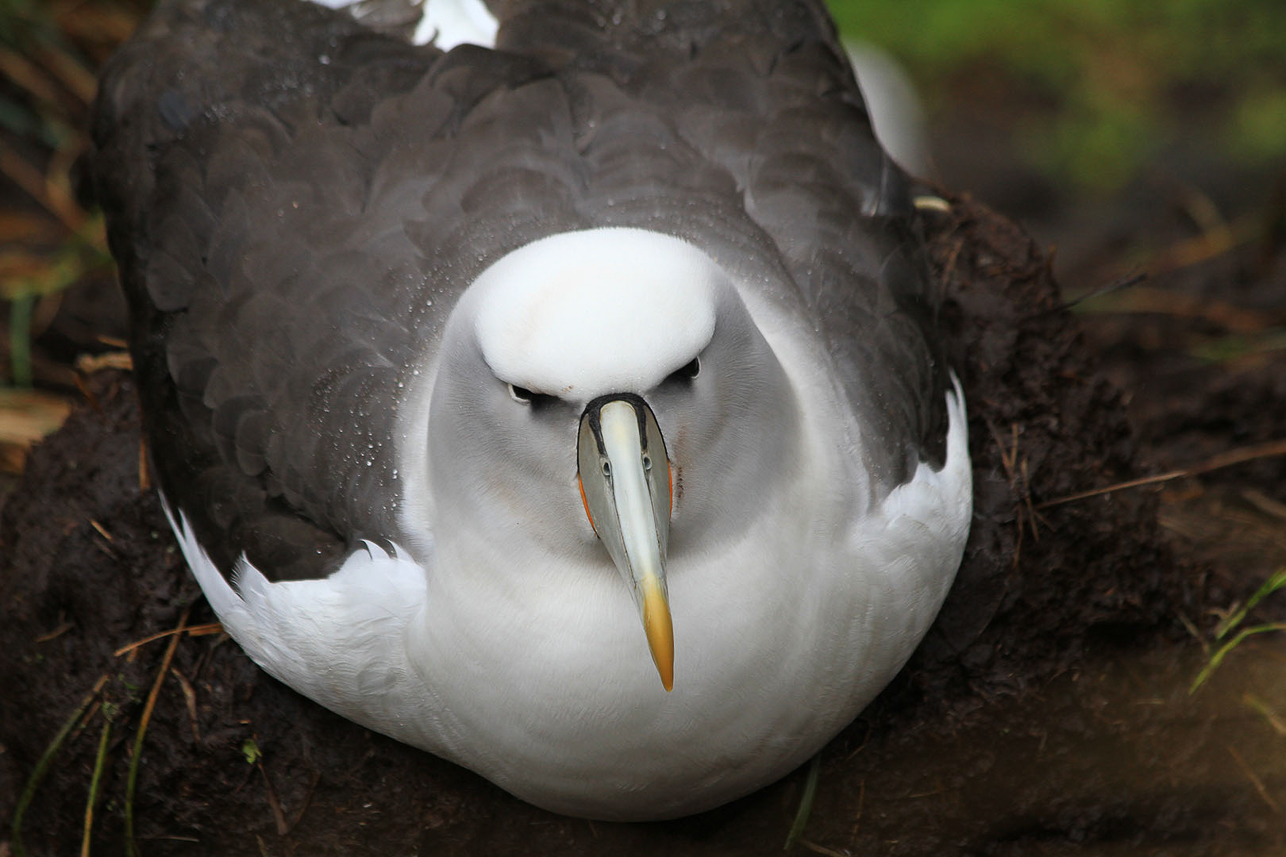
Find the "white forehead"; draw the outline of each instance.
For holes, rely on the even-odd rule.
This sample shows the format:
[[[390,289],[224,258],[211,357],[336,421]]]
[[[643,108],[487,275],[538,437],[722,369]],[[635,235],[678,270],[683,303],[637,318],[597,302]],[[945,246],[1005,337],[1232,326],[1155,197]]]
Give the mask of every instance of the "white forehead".
[[[486,362],[499,379],[534,391],[582,401],[611,392],[645,392],[695,357],[714,335],[717,288],[726,276],[708,255],[680,239],[642,230],[615,228],[566,233],[548,237],[508,254],[483,272],[471,288],[476,338]]]

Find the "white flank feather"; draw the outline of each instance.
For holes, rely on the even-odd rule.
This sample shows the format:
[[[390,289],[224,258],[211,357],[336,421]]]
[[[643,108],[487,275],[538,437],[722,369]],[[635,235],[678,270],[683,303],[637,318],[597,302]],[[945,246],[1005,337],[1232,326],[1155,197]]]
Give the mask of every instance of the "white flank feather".
[[[424,0],[423,4],[417,4],[422,12],[412,39],[413,43],[419,45],[432,43],[442,50],[448,50],[462,44],[471,44],[489,48],[494,47],[499,24],[482,0]],[[369,5],[380,0],[308,0],[317,4],[333,9],[346,9],[353,11],[355,7]]]

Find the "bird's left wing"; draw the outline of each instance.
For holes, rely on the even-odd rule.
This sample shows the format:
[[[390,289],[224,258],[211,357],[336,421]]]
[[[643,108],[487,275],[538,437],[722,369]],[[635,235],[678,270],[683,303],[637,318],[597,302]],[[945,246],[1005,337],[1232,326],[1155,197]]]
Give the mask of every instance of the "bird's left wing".
[[[398,386],[433,330],[414,323],[432,300],[428,262],[407,236],[406,222],[425,219],[419,199],[441,171],[431,138],[457,117],[474,93],[443,89],[412,97],[444,54],[366,30],[347,15],[304,2],[165,1],[104,72],[94,120],[91,172],[130,304],[134,360],[158,482],[226,575],[240,554],[278,578],[311,577],[333,570],[354,539],[396,536],[394,435]],[[414,148],[422,169],[397,183],[381,181],[414,128],[429,141]],[[433,288],[449,292],[455,279],[438,277]]]

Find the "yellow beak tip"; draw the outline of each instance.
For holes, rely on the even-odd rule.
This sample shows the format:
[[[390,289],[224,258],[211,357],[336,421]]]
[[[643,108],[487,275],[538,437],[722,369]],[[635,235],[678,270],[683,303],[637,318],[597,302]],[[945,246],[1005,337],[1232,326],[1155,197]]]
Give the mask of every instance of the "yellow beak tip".
[[[665,658],[655,657],[659,652],[653,651],[655,665],[663,687],[668,692],[672,691],[673,687],[673,667],[672,648],[669,659]]]
[[[644,585],[644,611],[643,622],[650,651],[663,686],[668,693],[673,687],[674,640],[671,616],[667,600],[656,578],[649,578]]]
[[[671,634],[649,636],[649,647],[653,656],[653,660],[664,689],[668,692],[673,689],[673,639]]]

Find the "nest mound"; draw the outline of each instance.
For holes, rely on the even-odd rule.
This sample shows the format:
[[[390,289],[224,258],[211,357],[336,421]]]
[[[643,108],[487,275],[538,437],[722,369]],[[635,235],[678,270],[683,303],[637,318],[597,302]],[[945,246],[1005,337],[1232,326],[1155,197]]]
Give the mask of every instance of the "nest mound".
[[[0,518],[0,593],[7,618],[0,628],[0,817],[12,817],[28,778],[63,722],[75,722],[22,816],[22,837],[30,854],[70,854],[81,839],[92,771],[102,761],[92,842],[97,853],[123,853],[128,802],[137,843],[147,854],[433,854],[610,852],[622,854],[777,853],[798,801],[799,773],[721,810],[673,823],[608,826],[555,816],[522,803],[460,768],[367,731],[318,707],[264,674],[221,635],[168,637],[116,656],[117,648],[176,627],[214,621],[178,552],[154,493],[139,489],[139,421],[131,375],[101,372],[92,382],[96,398],[32,454],[23,481]],[[939,745],[952,728],[1004,729],[1027,689],[1075,667],[1094,644],[1133,645],[1165,637],[1176,613],[1193,613],[1194,588],[1159,539],[1154,495],[1127,492],[1042,508],[1042,503],[1137,476],[1135,445],[1120,396],[1101,376],[1072,316],[1062,309],[1046,256],[1014,225],[966,199],[930,223],[932,260],[946,294],[944,326],[968,402],[976,498],[972,534],[958,581],[931,633],[893,686],[822,754],[828,795],[814,810],[813,827],[847,828],[861,814],[869,779]],[[933,832],[933,799],[883,811],[870,836],[915,830],[897,853],[932,853],[962,836]],[[130,759],[149,691],[161,679],[141,748],[134,798],[127,800]],[[94,687],[99,689],[80,717],[73,717]]]

